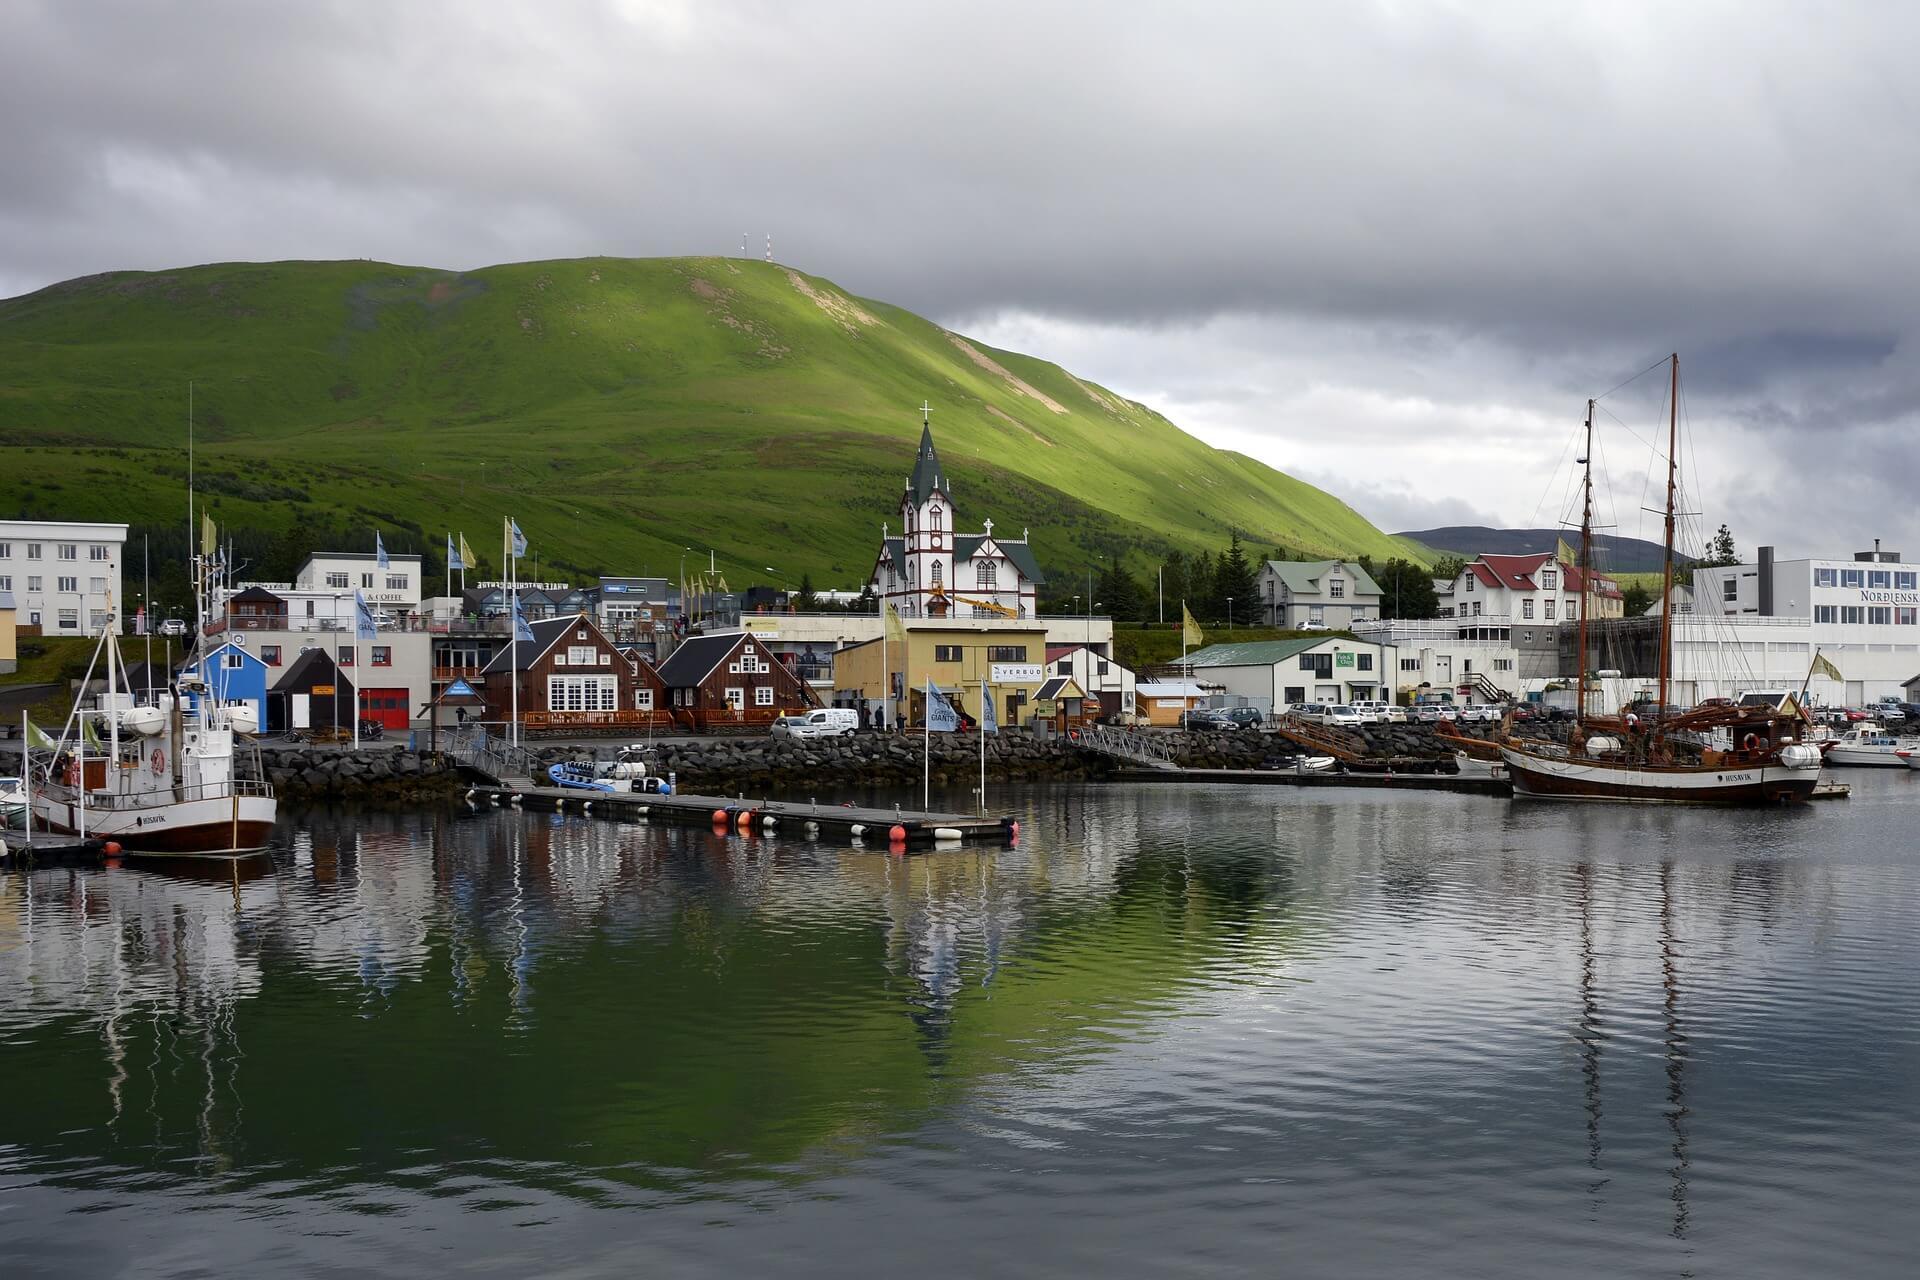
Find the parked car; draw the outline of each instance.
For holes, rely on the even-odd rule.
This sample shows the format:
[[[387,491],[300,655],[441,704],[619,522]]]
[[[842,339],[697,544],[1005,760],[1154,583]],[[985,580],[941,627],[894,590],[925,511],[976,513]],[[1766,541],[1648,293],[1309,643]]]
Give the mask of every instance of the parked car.
[[[1377,706],[1379,710],[1379,719],[1381,723],[1408,723],[1410,718],[1407,708],[1391,703],[1378,703]]]
[[[832,736],[850,736],[859,729],[858,711],[850,708],[826,708],[813,710],[802,714],[780,716],[772,726],[770,732],[774,737],[808,738]]]
[[[188,622],[181,618],[168,618],[159,624],[158,633],[165,636],[184,636],[189,634],[190,628]]]
[[[1315,622],[1310,621],[1302,623],[1297,630],[1304,631],[1311,631],[1318,632],[1331,630],[1325,622]]]
[[[1508,713],[1514,723],[1526,723],[1547,718],[1545,709],[1538,704],[1530,703],[1518,703],[1513,706]]]
[[[1267,717],[1264,712],[1256,707],[1237,707],[1226,710],[1225,717],[1238,727],[1245,729],[1257,729],[1265,725]]]
[[[1226,715],[1222,709],[1212,708],[1194,708],[1183,713],[1181,724],[1183,728],[1193,731],[1212,731],[1233,730],[1240,727]]]
[[[1328,704],[1317,702],[1303,702],[1293,705],[1289,710],[1289,715],[1303,723],[1315,724],[1324,722],[1324,714]]]
[[[1341,727],[1356,728],[1368,722],[1362,718],[1362,714],[1353,706],[1346,704],[1335,704],[1326,708],[1323,723],[1331,727]]]
[[[1492,704],[1479,703],[1467,705],[1459,711],[1459,721],[1466,722],[1494,723],[1502,718],[1504,711],[1502,707]]]

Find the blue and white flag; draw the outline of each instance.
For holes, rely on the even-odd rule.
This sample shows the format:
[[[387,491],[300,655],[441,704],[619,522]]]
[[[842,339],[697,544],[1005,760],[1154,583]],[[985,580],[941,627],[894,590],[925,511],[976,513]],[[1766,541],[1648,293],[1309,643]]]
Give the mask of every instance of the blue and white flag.
[[[390,561],[380,533],[376,530],[376,555],[377,565],[380,569],[385,570],[390,568]]]
[[[981,733],[997,733],[997,726],[992,695],[990,685],[983,681],[981,694],[982,712],[979,725]]]
[[[926,728],[932,732],[956,732],[960,726],[960,717],[929,679],[926,683]]]
[[[508,524],[511,555],[516,558],[525,556],[527,552],[527,540],[514,519],[508,518]]]
[[[450,531],[447,535],[447,551],[446,556],[447,566],[450,571],[455,570],[464,571],[468,567],[457,550],[454,541],[453,536]]]
[[[355,595],[356,617],[356,638],[362,640],[371,640],[377,638],[377,628],[373,614],[362,592],[357,589]]]
[[[534,636],[522,612],[517,595],[512,604],[513,611],[514,635],[516,642],[533,642]]]

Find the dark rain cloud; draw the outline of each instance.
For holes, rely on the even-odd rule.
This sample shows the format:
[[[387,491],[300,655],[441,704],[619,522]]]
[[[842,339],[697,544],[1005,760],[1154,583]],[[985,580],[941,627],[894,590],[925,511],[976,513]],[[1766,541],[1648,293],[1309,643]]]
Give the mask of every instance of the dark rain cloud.
[[[1480,511],[1520,522],[1547,486],[1523,455],[1585,400],[1669,350],[1682,350],[1703,457],[1701,495],[1739,525],[1812,551],[1875,530],[1920,546],[1897,476],[1912,473],[1920,154],[1909,141],[1920,89],[1906,64],[1920,12],[1892,6],[1608,5],[947,5],[311,3],[0,3],[0,294],[91,271],[234,258],[361,256],[455,267],[553,255],[731,252],[772,232],[780,259],[988,335],[1034,333],[1057,344],[1032,348],[1143,398],[1164,390],[1177,420],[1268,459],[1348,486],[1362,509]],[[1838,473],[1855,493],[1825,513],[1833,534],[1786,514],[1809,477]],[[1431,441],[1456,430],[1449,464]]]

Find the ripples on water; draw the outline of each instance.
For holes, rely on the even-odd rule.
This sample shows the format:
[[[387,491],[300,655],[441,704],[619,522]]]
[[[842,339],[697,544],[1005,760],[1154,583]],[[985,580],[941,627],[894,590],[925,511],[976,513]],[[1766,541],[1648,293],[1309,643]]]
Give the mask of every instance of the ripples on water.
[[[300,816],[264,876],[195,881],[138,870],[0,875],[0,1249],[7,1274],[377,1271],[844,1273],[849,1267],[1054,1274],[1910,1274],[1916,1192],[1915,806],[1920,778],[1866,776],[1854,800],[1787,815],[1562,808],[1443,796],[1140,787],[1025,791],[1021,847],[894,859],[880,852],[526,814]]]

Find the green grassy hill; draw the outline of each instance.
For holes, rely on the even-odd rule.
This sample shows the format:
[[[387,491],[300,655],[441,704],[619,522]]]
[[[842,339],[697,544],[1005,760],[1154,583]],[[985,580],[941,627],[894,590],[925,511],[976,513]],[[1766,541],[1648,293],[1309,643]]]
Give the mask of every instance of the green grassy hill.
[[[300,520],[385,531],[390,550],[426,550],[437,572],[443,531],[463,530],[486,563],[498,565],[501,516],[516,515],[547,570],[676,573],[684,549],[715,549],[735,579],[812,574],[817,585],[858,585],[869,571],[882,520],[893,520],[927,400],[964,522],[1030,528],[1043,566],[1078,571],[1096,550],[1144,567],[1170,549],[1217,550],[1236,527],[1256,554],[1275,543],[1317,554],[1421,555],[1325,493],[1240,455],[1209,448],[1155,413],[1044,361],[971,343],[926,320],[773,264],[719,258],[543,261],[460,273],[359,261],[221,265],[86,277],[0,303],[0,514],[174,522],[184,530],[188,381],[194,382],[197,486],[222,524],[278,532]]]

